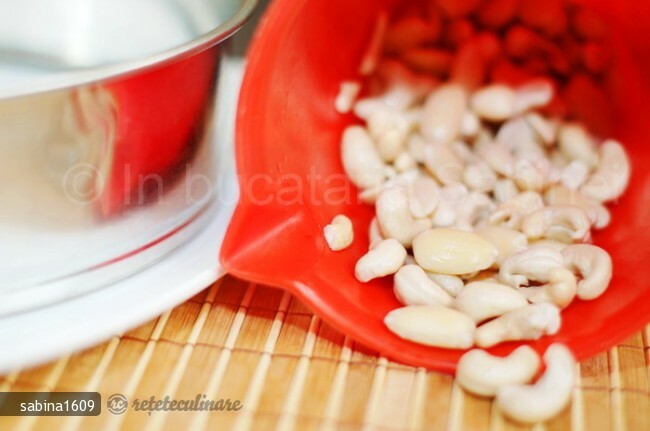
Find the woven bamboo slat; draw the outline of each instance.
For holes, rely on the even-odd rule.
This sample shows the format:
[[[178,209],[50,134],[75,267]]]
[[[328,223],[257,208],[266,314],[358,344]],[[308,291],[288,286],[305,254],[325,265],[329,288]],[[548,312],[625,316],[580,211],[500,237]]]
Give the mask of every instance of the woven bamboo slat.
[[[207,398],[240,400],[244,407],[238,412],[191,413],[185,412],[137,412],[130,409],[123,415],[113,415],[103,406],[101,416],[88,418],[14,417],[0,418],[0,430],[209,430],[435,430],[467,431],[544,430],[617,430],[650,431],[650,326],[619,345],[580,364],[580,379],[574,390],[572,406],[552,421],[535,427],[523,426],[505,419],[490,401],[464,393],[450,376],[393,363],[358,345],[324,323],[292,296],[279,290],[247,283],[227,277],[185,303],[150,322],[95,347],[43,366],[0,376],[0,391],[99,391],[105,401],[113,393],[120,393],[130,399],[169,396],[173,399],[194,399],[197,394],[206,394]]]

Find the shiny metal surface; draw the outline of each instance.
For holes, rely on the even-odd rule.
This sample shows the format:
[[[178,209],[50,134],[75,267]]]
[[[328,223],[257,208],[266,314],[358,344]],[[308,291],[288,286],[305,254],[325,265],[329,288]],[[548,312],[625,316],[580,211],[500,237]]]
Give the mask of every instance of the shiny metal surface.
[[[73,0],[46,2],[39,0],[0,0],[0,315],[24,310],[74,296],[124,277],[152,263],[199,231],[219,193],[219,180],[211,138],[214,131],[214,108],[223,40],[239,28],[254,9],[256,0]],[[28,291],[53,285],[52,295],[25,296]]]

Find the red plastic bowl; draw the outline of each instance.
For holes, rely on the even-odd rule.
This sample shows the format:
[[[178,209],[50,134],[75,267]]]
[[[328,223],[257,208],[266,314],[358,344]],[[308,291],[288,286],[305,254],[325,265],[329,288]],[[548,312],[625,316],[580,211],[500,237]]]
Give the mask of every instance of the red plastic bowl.
[[[398,362],[452,372],[462,352],[421,346],[399,338],[387,330],[382,321],[387,312],[399,306],[387,278],[363,285],[354,278],[354,264],[368,250],[367,230],[374,208],[356,202],[356,189],[345,179],[339,157],[340,132],[355,119],[335,113],[334,103],[341,81],[357,78],[358,66],[379,12],[400,2],[369,0],[276,0],[267,14],[252,45],[239,108],[237,132],[237,162],[240,178],[241,198],[222,250],[222,263],[231,274],[253,281],[285,288],[309,305],[319,316],[354,339]],[[612,1],[592,1],[593,7],[604,9],[615,30],[618,64],[611,90],[617,137],[627,145],[633,162],[633,178],[626,196],[612,208],[614,224],[595,236],[595,242],[611,252],[616,271],[609,291],[596,301],[573,303],[563,314],[563,327],[557,335],[528,343],[540,352],[556,340],[568,344],[580,360],[610,347],[641,328],[650,318],[650,290],[646,271],[650,258],[650,153],[647,142],[650,138],[649,110],[650,42],[650,4]],[[337,214],[347,214],[354,222],[356,240],[351,248],[336,254],[327,248],[321,230]],[[518,344],[510,343],[492,349],[497,354],[507,353]]]

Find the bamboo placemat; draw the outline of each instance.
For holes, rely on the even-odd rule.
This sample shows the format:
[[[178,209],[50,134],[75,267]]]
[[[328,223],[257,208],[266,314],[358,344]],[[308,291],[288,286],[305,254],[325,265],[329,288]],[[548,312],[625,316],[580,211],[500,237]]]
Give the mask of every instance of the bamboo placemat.
[[[505,420],[490,401],[465,394],[449,375],[401,366],[364,349],[324,323],[290,295],[279,290],[226,278],[177,308],[140,327],[89,350],[60,359],[54,363],[0,377],[0,391],[99,391],[104,403],[111,394],[120,393],[130,400],[150,398],[194,399],[197,394],[206,394],[208,399],[240,400],[244,406],[239,412],[215,412],[208,414],[181,412],[137,412],[130,409],[123,415],[112,415],[103,404],[100,417],[72,418],[0,417],[0,430],[191,430],[383,430],[521,430],[532,429]],[[608,352],[580,363],[580,382],[574,389],[572,406],[551,422],[531,428],[537,430],[650,430],[650,326]]]

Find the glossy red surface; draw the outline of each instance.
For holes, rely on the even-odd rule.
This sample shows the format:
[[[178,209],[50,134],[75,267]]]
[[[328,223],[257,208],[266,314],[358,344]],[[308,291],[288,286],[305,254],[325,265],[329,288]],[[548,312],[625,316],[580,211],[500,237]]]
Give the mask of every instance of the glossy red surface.
[[[148,178],[162,178],[166,181],[174,181],[190,161],[203,136],[212,111],[212,101],[214,97],[215,81],[220,55],[220,46],[214,46],[204,51],[176,61],[159,65],[139,74],[110,82],[100,87],[114,100],[115,136],[113,155],[108,183],[100,203],[102,216],[109,217],[135,206],[142,205],[143,193],[142,189]]]
[[[361,285],[353,276],[355,262],[367,249],[367,228],[374,208],[356,202],[356,191],[345,179],[339,157],[340,132],[355,119],[338,115],[332,106],[342,80],[357,78],[358,65],[378,13],[390,3],[373,0],[275,0],[252,45],[239,108],[237,132],[237,162],[241,184],[241,198],[222,250],[222,262],[230,273],[252,281],[286,288],[308,304],[319,316],[354,339],[398,362],[452,372],[462,352],[426,347],[400,339],[386,329],[382,321],[386,313],[398,306],[388,278]],[[591,2],[604,9],[616,29],[618,65],[611,91],[611,104],[616,116],[616,134],[630,150],[634,172],[629,192],[612,209],[614,224],[595,236],[595,242],[612,252],[616,272],[610,290],[595,302],[575,302],[565,311],[563,327],[558,334],[529,344],[541,352],[552,341],[566,342],[580,359],[609,348],[650,321],[650,284],[647,271],[650,265],[650,165],[648,109],[650,72],[648,57],[650,13],[636,2]],[[356,239],[352,247],[342,252],[330,252],[324,241],[321,230],[335,215],[344,213],[354,221]],[[518,344],[511,343],[492,349],[498,354],[505,354]]]

